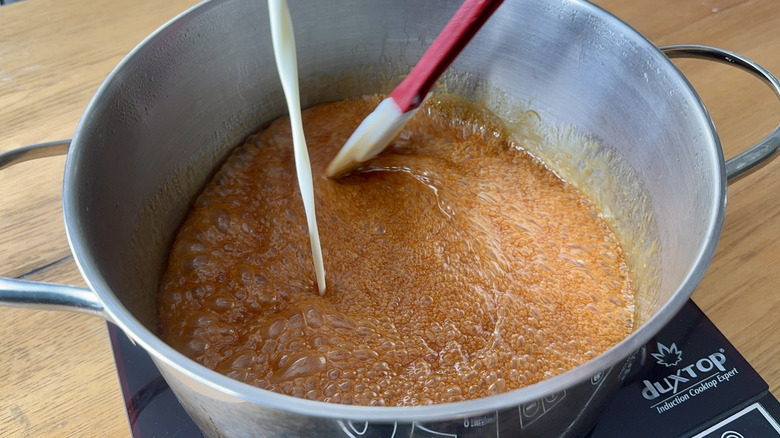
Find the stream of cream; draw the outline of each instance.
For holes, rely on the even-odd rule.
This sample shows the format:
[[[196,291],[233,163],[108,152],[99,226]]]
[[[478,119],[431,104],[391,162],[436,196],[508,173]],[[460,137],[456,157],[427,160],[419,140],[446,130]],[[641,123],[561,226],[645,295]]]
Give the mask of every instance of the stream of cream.
[[[326,289],[324,265],[315,211],[313,182],[311,167],[302,125],[298,81],[296,50],[292,21],[286,0],[268,0],[269,14],[275,59],[285,96],[289,114],[293,139],[297,178],[304,205],[309,232],[312,254],[319,293],[323,295]]]

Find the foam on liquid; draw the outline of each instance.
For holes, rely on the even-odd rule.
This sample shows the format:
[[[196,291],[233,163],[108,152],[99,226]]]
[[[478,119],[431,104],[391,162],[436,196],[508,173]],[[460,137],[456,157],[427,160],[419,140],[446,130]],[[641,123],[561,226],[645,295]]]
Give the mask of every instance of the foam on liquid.
[[[430,100],[388,149],[342,180],[327,179],[324,168],[358,124],[379,103],[380,97],[333,102],[303,111],[320,216],[319,223],[329,276],[328,294],[319,297],[311,270],[305,214],[298,199],[289,121],[282,117],[236,150],[200,195],[178,233],[160,289],[159,313],[162,338],[188,357],[230,377],[274,392],[333,403],[390,406],[410,406],[475,399],[530,385],[573,368],[601,354],[629,334],[633,327],[633,292],[622,248],[592,202],[510,141],[490,118],[464,104]]]

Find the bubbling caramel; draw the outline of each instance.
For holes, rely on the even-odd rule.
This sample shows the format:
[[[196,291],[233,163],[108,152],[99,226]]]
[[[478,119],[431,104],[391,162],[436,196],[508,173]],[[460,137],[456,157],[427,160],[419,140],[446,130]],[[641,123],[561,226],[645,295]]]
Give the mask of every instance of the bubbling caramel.
[[[243,382],[293,396],[335,403],[384,406],[410,406],[474,399],[526,386],[572,369],[612,347],[632,331],[634,299],[628,270],[620,244],[591,201],[509,139],[499,122],[472,105],[453,99],[431,98],[387,150],[346,177],[334,181],[325,177],[325,168],[361,120],[379,103],[376,96],[316,106],[303,113],[314,178],[317,212],[328,284],[327,294],[319,297],[313,271],[304,212],[297,186],[289,121],[282,117],[234,151],[194,203],[174,242],[160,287],[159,310],[162,338],[193,360]]]

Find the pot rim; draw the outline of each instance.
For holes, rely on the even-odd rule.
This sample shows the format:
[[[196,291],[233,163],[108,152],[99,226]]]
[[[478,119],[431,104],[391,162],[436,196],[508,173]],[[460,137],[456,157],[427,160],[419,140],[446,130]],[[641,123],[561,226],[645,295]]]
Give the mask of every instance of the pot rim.
[[[206,0],[180,14],[148,36],[126,56],[108,76],[89,103],[76,129],[66,161],[63,188],[63,206],[66,234],[77,265],[89,288],[97,294],[109,319],[152,356],[158,366],[163,365],[223,395],[237,399],[303,415],[334,419],[391,422],[401,419],[405,422],[430,421],[470,417],[539,400],[547,395],[555,394],[611,368],[643,346],[672,319],[687,301],[702,277],[715,251],[723,225],[726,200],[726,180],[723,154],[714,125],[698,95],[682,73],[655,45],[633,28],[607,11],[586,1],[566,0],[613,24],[656,53],[658,66],[668,69],[683,83],[686,96],[697,113],[687,116],[699,118],[711,134],[710,142],[719,159],[714,161],[716,179],[710,182],[715,212],[706,225],[706,238],[693,263],[692,268],[668,301],[645,323],[619,343],[597,357],[569,371],[532,385],[496,395],[472,400],[423,406],[405,407],[377,407],[336,404],[302,399],[258,388],[232,379],[195,362],[169,346],[137,320],[112,292],[97,266],[95,257],[87,251],[81,226],[82,216],[91,213],[77,209],[77,189],[71,182],[78,170],[81,157],[89,153],[88,144],[80,134],[90,122],[90,117],[113,82],[120,80],[138,57],[142,56],[148,47],[174,30],[185,21],[219,6],[230,0]]]

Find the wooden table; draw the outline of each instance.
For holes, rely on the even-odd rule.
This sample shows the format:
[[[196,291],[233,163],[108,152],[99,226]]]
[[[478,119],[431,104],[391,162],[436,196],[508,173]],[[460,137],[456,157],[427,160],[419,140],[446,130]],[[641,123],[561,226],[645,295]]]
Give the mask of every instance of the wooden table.
[[[0,151],[40,142],[70,138],[86,104],[104,78],[128,51],[163,23],[197,2],[193,0],[28,0],[0,7]],[[129,436],[129,429],[105,324],[100,318],[74,314],[0,307],[0,435],[5,437],[86,436]],[[780,159],[755,174],[730,186],[725,228],[716,256],[693,298],[768,382],[774,395],[780,396],[780,258]],[[6,276],[84,285],[68,249],[61,214],[60,192],[64,157],[55,157],[23,164],[0,172],[0,273]],[[746,55],[778,74],[780,69],[780,4],[775,0],[599,0],[598,3],[635,27],[656,44],[697,43],[719,46]],[[721,135],[728,158],[769,133],[780,120],[780,103],[763,84],[746,74],[726,67],[701,61],[682,60],[678,63],[702,96]]]

